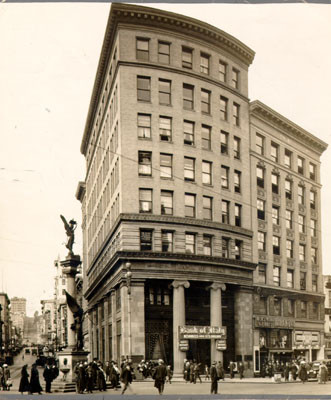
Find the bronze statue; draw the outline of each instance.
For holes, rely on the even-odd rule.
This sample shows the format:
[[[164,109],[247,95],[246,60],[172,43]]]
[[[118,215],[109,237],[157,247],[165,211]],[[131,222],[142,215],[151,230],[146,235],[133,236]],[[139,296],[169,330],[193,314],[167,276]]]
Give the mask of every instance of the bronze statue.
[[[69,255],[74,255],[72,249],[74,242],[74,232],[77,226],[77,222],[75,220],[71,219],[68,224],[64,216],[60,215],[60,216],[62,220],[63,221],[67,236],[68,236],[68,240],[66,244],[66,247],[69,251]]]

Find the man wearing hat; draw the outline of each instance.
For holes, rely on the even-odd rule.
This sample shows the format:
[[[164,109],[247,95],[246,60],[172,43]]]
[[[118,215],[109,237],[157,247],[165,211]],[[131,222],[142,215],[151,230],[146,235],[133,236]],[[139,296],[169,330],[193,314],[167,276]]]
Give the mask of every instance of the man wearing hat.
[[[164,390],[164,386],[167,374],[167,369],[162,359],[159,359],[158,363],[159,365],[157,366],[153,375],[153,377],[155,381],[154,385],[158,390],[160,395],[162,394]]]
[[[211,366],[210,370],[211,386],[211,394],[217,394],[218,392],[218,377],[216,365],[216,362],[214,361]]]

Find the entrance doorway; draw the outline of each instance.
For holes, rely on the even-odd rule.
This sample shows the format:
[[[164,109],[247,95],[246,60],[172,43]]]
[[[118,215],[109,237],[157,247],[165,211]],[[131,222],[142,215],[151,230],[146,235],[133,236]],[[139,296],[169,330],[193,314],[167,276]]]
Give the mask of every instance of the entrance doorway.
[[[210,366],[211,364],[210,354],[211,350],[210,344],[210,340],[206,339],[201,339],[197,340],[189,340],[189,349],[187,352],[187,359],[190,360],[198,362],[196,363],[201,363],[202,367],[206,365]]]

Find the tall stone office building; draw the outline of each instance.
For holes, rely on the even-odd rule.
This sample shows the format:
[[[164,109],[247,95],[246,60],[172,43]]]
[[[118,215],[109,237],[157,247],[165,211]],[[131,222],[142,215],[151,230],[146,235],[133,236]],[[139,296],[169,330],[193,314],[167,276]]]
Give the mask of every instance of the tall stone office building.
[[[80,150],[86,158],[86,181],[79,184],[76,195],[83,205],[84,292],[89,316],[85,339],[90,347],[91,355],[105,361],[127,355],[134,360],[162,358],[180,374],[184,359],[195,359],[203,363],[222,359],[227,367],[230,360],[243,361],[249,373],[259,373],[262,358],[293,354],[296,342],[306,332],[316,333],[320,344],[323,327],[323,299],[321,286],[319,156],[326,147],[324,143],[259,102],[250,103],[248,97],[248,68],[254,57],[254,52],[232,36],[203,22],[177,14],[134,5],[112,4]],[[298,170],[299,159],[303,160],[303,170]],[[314,193],[314,209],[310,193]]]

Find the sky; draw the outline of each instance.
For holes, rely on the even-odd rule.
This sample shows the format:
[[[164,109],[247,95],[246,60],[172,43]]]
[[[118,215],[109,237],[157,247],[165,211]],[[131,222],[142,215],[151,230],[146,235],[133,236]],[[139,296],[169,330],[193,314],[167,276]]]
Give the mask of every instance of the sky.
[[[9,298],[16,296],[26,298],[28,316],[40,309],[40,300],[54,297],[54,259],[64,259],[67,253],[65,246],[66,237],[60,213],[68,219],[74,218],[78,223],[74,251],[83,257],[81,241],[81,205],[75,197],[78,182],[85,179],[85,161],[80,149],[91,94],[111,3],[45,3],[15,4],[1,3],[0,8],[0,243],[0,291],[8,293]],[[331,27],[331,6],[314,4],[277,4],[259,5],[237,4],[180,4],[144,3],[143,5],[175,12],[199,19],[221,29],[237,38],[257,53],[249,71],[249,96],[251,100],[259,100],[329,144],[331,133],[331,56],[330,49]],[[331,148],[322,155],[321,179],[323,184],[322,199],[322,220],[323,272],[331,275],[331,247],[327,244],[331,238],[331,207],[331,181],[327,180],[331,167]]]

